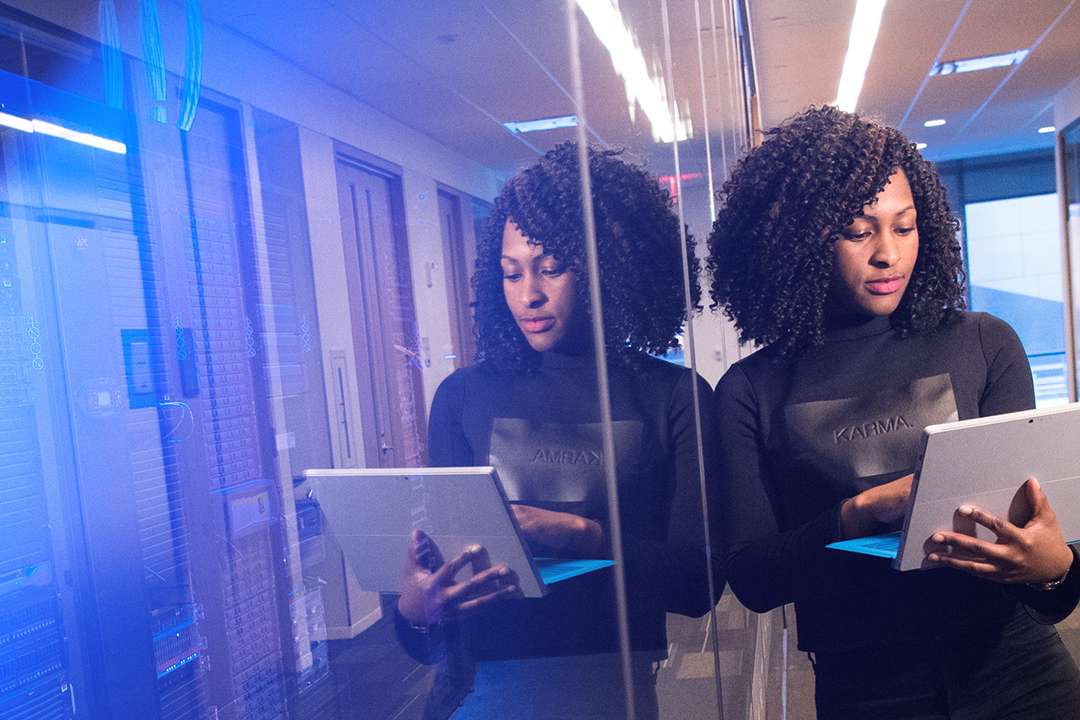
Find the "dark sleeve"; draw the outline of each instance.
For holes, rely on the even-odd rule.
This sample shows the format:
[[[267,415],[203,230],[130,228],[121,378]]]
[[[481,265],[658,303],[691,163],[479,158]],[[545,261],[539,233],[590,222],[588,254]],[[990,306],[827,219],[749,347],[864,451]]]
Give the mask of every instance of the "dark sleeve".
[[[702,461],[705,469],[706,495],[712,537],[716,527],[715,517],[718,504],[714,489],[716,474],[716,426],[709,385],[700,377],[687,372],[677,382],[667,410],[674,453],[674,488],[666,542],[654,541],[635,536],[624,529],[624,547],[628,580],[633,578],[633,586],[649,593],[654,602],[666,611],[697,617],[711,610],[708,580],[710,564],[712,568],[713,599],[718,600],[724,586],[724,578],[714,542],[706,545],[705,518],[703,508],[701,474],[698,457],[698,440],[691,377],[697,377],[700,403]],[[710,549],[712,560],[706,558]]]
[[[454,372],[439,385],[434,396],[428,422],[428,464],[432,467],[461,467],[476,465],[473,450],[465,436],[462,418],[464,406],[464,396],[465,380],[463,372]]]
[[[980,399],[979,412],[981,417],[1032,409],[1035,407],[1033,381],[1026,353],[1016,333],[1006,322],[989,315],[982,315],[980,319],[980,339],[987,372],[986,386]]]
[[[980,321],[980,337],[987,366],[987,385],[980,403],[980,417],[1035,408],[1033,382],[1027,357],[1021,342],[1013,329],[1006,322],[985,314]],[[1026,587],[1016,589],[1020,599],[1034,620],[1044,624],[1054,624],[1063,620],[1080,604],[1080,557],[1073,546],[1074,560],[1064,583],[1051,591],[1036,591]]]
[[[1049,591],[1038,591],[1025,586],[1020,591],[1020,598],[1032,618],[1042,624],[1055,624],[1061,622],[1073,612],[1080,600],[1080,554],[1077,547],[1069,546],[1073,553],[1073,561],[1065,580],[1060,586]]]
[[[715,392],[720,458],[719,486],[722,557],[728,582],[741,603],[754,612],[764,612],[795,600],[800,587],[813,573],[812,554],[829,543],[839,540],[839,505],[801,526],[787,531],[780,531],[776,512],[770,500],[771,480],[759,423],[758,401],[750,382],[741,368],[734,364],[721,379]]]

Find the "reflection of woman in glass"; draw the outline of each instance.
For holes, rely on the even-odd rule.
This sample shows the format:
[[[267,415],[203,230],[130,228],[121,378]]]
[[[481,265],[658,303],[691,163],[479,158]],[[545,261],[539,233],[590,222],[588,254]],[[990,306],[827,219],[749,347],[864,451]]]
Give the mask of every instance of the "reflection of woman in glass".
[[[576,145],[566,143],[508,182],[494,204],[490,227],[478,246],[475,313],[480,363],[451,375],[436,392],[429,425],[429,452],[432,465],[495,465],[535,556],[609,558],[609,530],[598,399],[585,266],[585,238]],[[609,152],[590,151],[590,164],[609,370],[638,718],[657,717],[653,663],[666,655],[665,611],[699,615],[709,610],[691,374],[687,369],[649,356],[674,348],[686,317],[679,226],[668,197],[653,178]],[[425,538],[417,538],[399,605],[398,633],[412,654],[427,661],[445,644],[448,658],[427,710],[445,694],[451,708],[469,688],[461,658],[465,652],[478,662],[473,689],[455,718],[621,717],[625,716],[612,569],[608,568],[550,585],[550,595],[538,600],[514,599],[513,579],[497,567],[460,583],[454,576],[472,557],[451,558],[432,574],[416,556],[425,552]],[[711,411],[702,415],[704,438],[716,437]],[[695,304],[700,292],[695,279],[691,282]]]
[[[947,569],[895,572],[887,560],[827,549],[827,543],[895,529],[906,507],[922,427],[931,424],[1033,408],[1032,380],[1023,348],[1011,327],[987,314],[963,312],[962,265],[956,225],[935,172],[900,132],[831,108],[811,109],[769,132],[765,142],[740,162],[723,190],[725,203],[709,239],[714,298],[736,322],[741,338],[766,347],[730,368],[715,390],[720,421],[723,548],[728,578],[739,600],[758,613],[794,601],[800,649],[810,652],[815,667],[819,718],[1075,718],[1080,710],[1080,676],[1052,625],[1074,609],[1080,589],[1080,570],[1037,483],[1026,482],[1023,492],[1033,509],[1031,520],[1020,528],[971,508],[959,509],[998,534],[996,545],[949,533],[934,535],[927,559]]]

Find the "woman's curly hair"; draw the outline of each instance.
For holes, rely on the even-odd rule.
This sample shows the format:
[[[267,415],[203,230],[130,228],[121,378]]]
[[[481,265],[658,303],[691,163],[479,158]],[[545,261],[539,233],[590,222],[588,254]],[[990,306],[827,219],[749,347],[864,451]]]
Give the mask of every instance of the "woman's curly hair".
[[[766,133],[765,141],[738,162],[719,194],[723,205],[708,240],[713,308],[722,307],[736,325],[741,341],[772,345],[781,355],[790,356],[822,344],[826,304],[833,272],[833,243],[866,204],[874,200],[897,169],[903,170],[909,182],[916,210],[919,252],[906,292],[891,318],[892,326],[902,334],[932,330],[964,308],[962,254],[957,238],[959,224],[953,216],[936,172],[899,130],[864,120],[856,115],[828,106],[811,108]]]
[[[659,355],[678,345],[677,337],[687,317],[679,224],[669,195],[647,171],[619,159],[617,151],[588,149],[606,346],[611,360],[632,363],[637,350]],[[501,263],[503,230],[507,222],[514,223],[531,244],[536,244],[565,264],[575,277],[576,312],[590,313],[585,234],[577,145],[567,141],[544,155],[539,162],[511,179],[494,202],[489,224],[479,240],[475,274],[472,278],[478,358],[500,369],[530,371],[538,367],[540,354],[532,349],[516,323],[505,299]],[[693,307],[699,310],[700,290],[693,240],[687,235],[687,249],[691,264],[691,293]]]

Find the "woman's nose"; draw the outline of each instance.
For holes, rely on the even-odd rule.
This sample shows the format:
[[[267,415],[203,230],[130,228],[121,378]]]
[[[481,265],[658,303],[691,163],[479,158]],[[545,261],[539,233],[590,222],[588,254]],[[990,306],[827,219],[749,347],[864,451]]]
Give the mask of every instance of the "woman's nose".
[[[525,306],[529,308],[535,308],[541,306],[547,299],[542,289],[540,282],[540,278],[531,274],[527,274],[523,277],[522,292],[522,301]]]
[[[898,262],[900,258],[900,248],[899,239],[890,231],[887,230],[880,233],[877,239],[871,259],[871,263],[877,267],[890,267]]]

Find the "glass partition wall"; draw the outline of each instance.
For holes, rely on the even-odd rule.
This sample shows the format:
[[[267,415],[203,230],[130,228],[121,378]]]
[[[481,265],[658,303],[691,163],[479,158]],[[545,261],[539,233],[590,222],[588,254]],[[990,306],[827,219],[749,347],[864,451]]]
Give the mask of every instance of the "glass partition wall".
[[[1080,240],[1080,121],[1074,121],[1059,134],[1057,141],[1057,177],[1060,207],[1061,235],[1063,242],[1062,264],[1065,290],[1064,307],[1065,342],[1067,363],[1067,383],[1070,402],[1076,402],[1080,377],[1077,370],[1077,298],[1075,292],[1075,280],[1080,272],[1077,247]]]
[[[492,201],[504,182],[566,139],[615,150],[656,177],[701,253],[715,212],[714,193],[749,138],[747,38],[731,0],[547,2],[507,7],[477,1],[459,9],[418,3],[283,4],[83,1],[43,9],[29,1],[0,6],[0,248],[3,288],[3,467],[0,489],[0,716],[6,718],[421,718],[446,676],[405,654],[394,631],[396,595],[366,583],[346,552],[345,530],[329,523],[308,469],[420,468],[428,464],[428,420],[435,389],[456,369],[474,362],[470,278]],[[781,717],[786,707],[786,625],[782,614],[753,616],[717,587],[705,617],[667,616],[667,649],[653,666],[661,718]],[[668,359],[693,366],[712,385],[739,351],[731,330],[706,309],[683,330],[683,349]],[[595,598],[611,622],[631,623],[620,597]],[[697,511],[671,517],[672,525],[708,527],[698,502]],[[536,120],[551,128],[531,133],[513,124]],[[626,570],[618,542],[612,570]],[[547,701],[522,696],[522,708]]]

